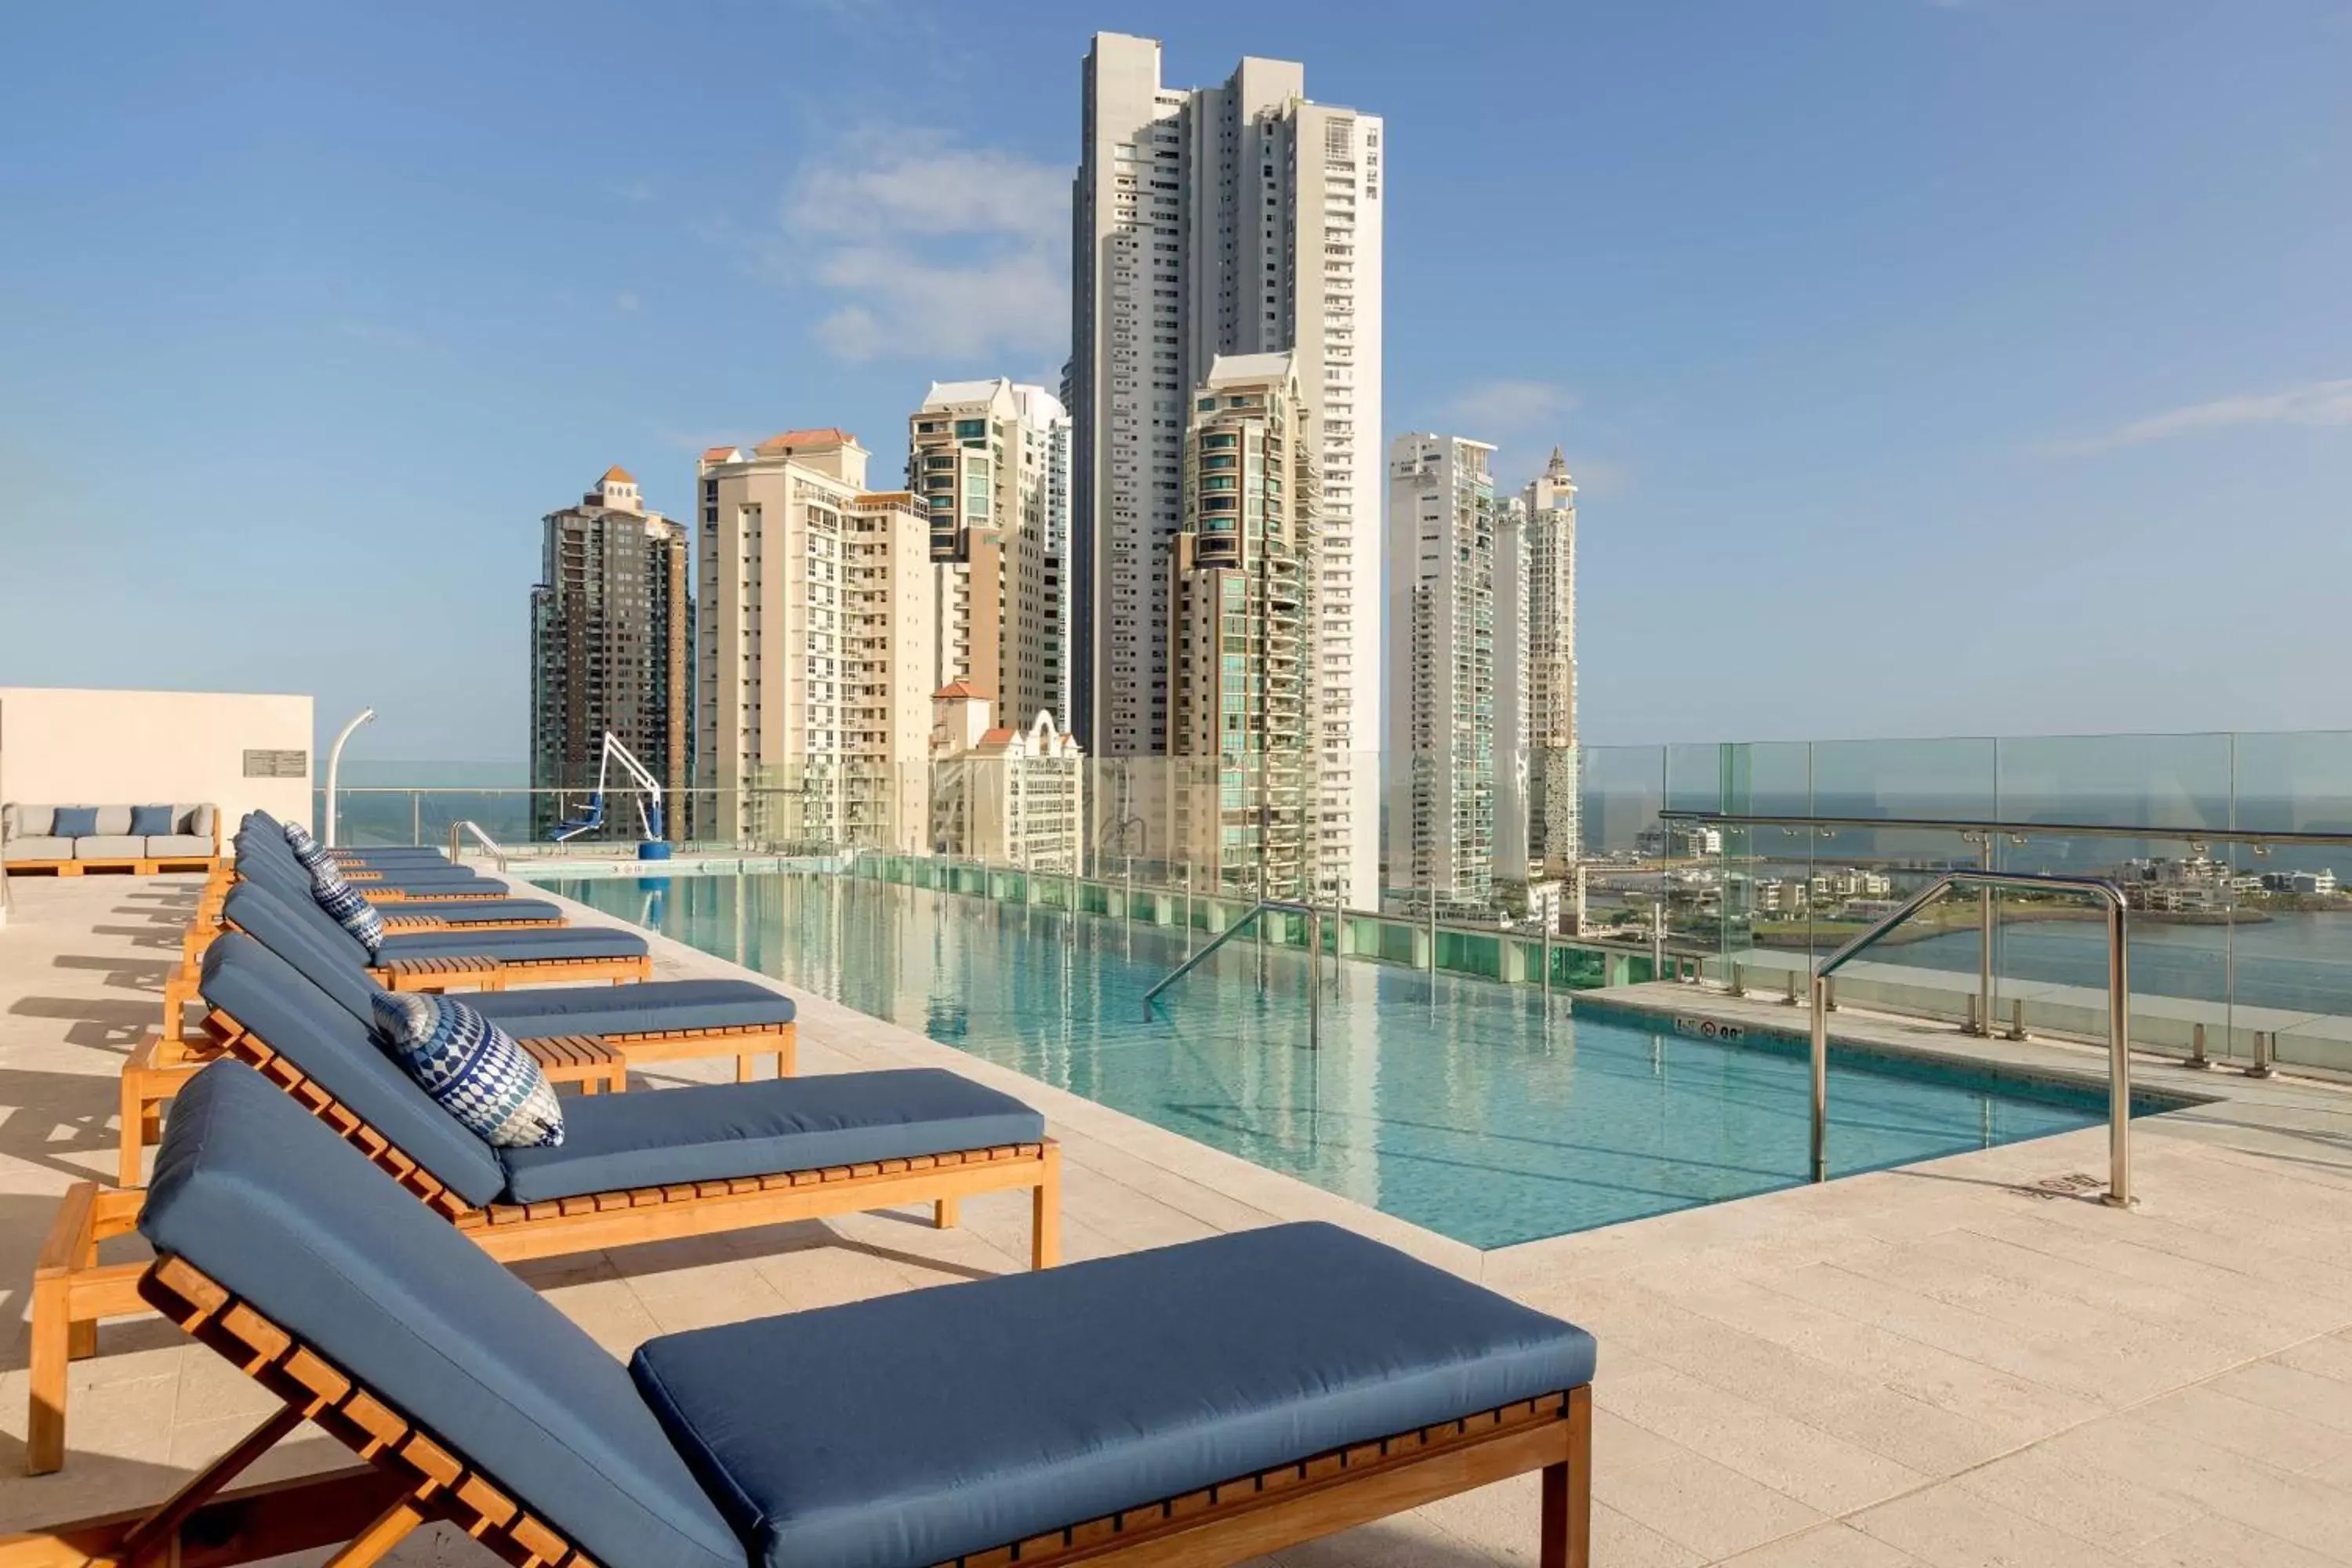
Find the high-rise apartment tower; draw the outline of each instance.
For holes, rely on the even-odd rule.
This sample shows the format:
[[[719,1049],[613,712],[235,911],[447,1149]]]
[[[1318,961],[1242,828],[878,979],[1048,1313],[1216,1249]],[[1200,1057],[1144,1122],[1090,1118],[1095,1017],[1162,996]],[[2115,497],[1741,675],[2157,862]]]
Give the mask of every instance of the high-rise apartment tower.
[[[1317,660],[1307,672],[1316,894],[1364,906],[1376,895],[1379,663],[1383,123],[1380,117],[1307,100],[1301,64],[1246,58],[1222,87],[1191,90],[1162,86],[1157,41],[1098,33],[1085,63],[1083,145],[1074,194],[1074,348],[1068,400],[1074,422],[1074,729],[1097,757],[1154,756],[1169,752],[1174,547],[1187,504],[1181,486],[1189,393],[1207,380],[1218,357],[1294,354],[1307,444],[1318,471],[1319,552],[1314,586]]]
[[[938,566],[940,682],[966,682],[987,696],[1007,725],[1028,726],[1044,711],[1064,726],[1068,719],[1065,555],[1068,529],[1070,423],[1058,399],[1042,388],[1002,380],[935,384],[910,421],[908,489],[922,497],[929,517],[931,558]]]
[[[1545,472],[1528,484],[1524,494],[1528,603],[1524,660],[1527,707],[1528,858],[1551,874],[1568,870],[1581,855],[1576,643],[1577,530],[1576,488],[1560,449],[1554,447]]]
[[[1502,712],[1497,700],[1498,574],[1498,520],[1488,443],[1418,432],[1399,437],[1391,447],[1387,557],[1390,629],[1387,874],[1390,901],[1483,910],[1492,901],[1496,851],[1497,757],[1516,749],[1517,716]]]
[[[1220,356],[1194,396],[1182,458],[1185,501],[1183,526],[1174,541],[1169,731],[1175,845],[1200,885],[1243,896],[1307,900],[1316,879],[1318,757],[1310,744],[1317,644],[1318,472],[1292,353]]]
[[[715,789],[719,834],[776,842],[921,849],[927,841],[931,696],[938,684],[937,589],[929,511],[912,492],[866,490],[867,451],[842,429],[787,431],[752,448],[711,447],[698,460],[700,623],[700,746],[706,784]]]
[[[543,517],[541,582],[532,589],[530,784],[542,794],[533,795],[533,834],[544,837],[597,783],[604,735],[610,731],[660,780],[671,796],[668,831],[683,837],[691,824],[684,795],[691,776],[693,607],[688,589],[687,536],[683,526],[645,508],[635,479],[616,465],[576,504]]]

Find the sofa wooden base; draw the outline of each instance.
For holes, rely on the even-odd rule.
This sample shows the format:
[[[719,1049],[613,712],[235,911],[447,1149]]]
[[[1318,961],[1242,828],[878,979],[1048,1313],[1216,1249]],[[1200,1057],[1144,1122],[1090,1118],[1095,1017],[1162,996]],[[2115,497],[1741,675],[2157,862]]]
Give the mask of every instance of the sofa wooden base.
[[[5,870],[9,876],[48,874],[63,878],[77,877],[94,871],[152,877],[164,871],[180,872],[210,872],[216,864],[212,857],[166,857],[156,858],[114,858],[82,860],[7,861]]]
[[[0,1538],[0,1568],[63,1568],[92,1562],[227,1565],[344,1540],[334,1564],[365,1568],[424,1522],[446,1520],[518,1568],[594,1568],[589,1558],[478,1462],[404,1415],[393,1401],[365,1385],[183,1259],[165,1256],[142,1270],[131,1287],[145,1302],[282,1400],[282,1408],[154,1510]],[[1538,1568],[1589,1568],[1591,1557],[1591,1392],[1588,1385],[1325,1453],[953,1560],[939,1568],[1221,1568],[1529,1471],[1541,1471]],[[369,1468],[229,1494],[223,1488],[306,1420],[369,1460]]]

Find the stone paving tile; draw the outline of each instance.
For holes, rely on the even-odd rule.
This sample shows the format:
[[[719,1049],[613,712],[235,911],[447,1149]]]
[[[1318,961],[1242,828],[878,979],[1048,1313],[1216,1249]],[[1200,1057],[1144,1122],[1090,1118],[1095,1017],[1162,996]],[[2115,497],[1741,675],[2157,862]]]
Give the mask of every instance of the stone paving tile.
[[[1719,1562],[1721,1568],[1919,1568],[1920,1560],[1844,1522],[1831,1522]]]
[[[1633,1355],[1612,1352],[1603,1406],[1612,1414],[1759,1481],[1823,1513],[1836,1515],[1914,1489],[1928,1478],[1866,1448],[1675,1370]]]
[[[2075,1539],[2118,1552],[2129,1551],[2204,1517],[2204,1510],[2190,1501],[2091,1468],[2067,1464],[2045,1447],[2034,1447],[1968,1472],[1952,1483],[1990,1503],[2048,1526]]]
[[[1936,1568],[2118,1568],[2124,1558],[1957,1485],[1947,1483],[1872,1509],[1847,1521],[1856,1529]]]
[[[2222,1393],[2222,1379],[2167,1394],[2135,1408],[2135,1415],[2186,1436],[2299,1474],[2315,1471],[2348,1445],[2341,1433],[2295,1415]]]
[[[2324,1555],[2352,1553],[2352,1490],[2279,1468],[2163,1426],[2137,1412],[2085,1426],[2053,1440],[2051,1450],[2067,1462],[2090,1465],[2110,1475],[2180,1496],[2213,1513],[2284,1539]]]
[[[2326,1556],[2231,1520],[2209,1516],[2132,1552],[2128,1561],[2144,1568],[2341,1568],[2344,1557]]]
[[[1756,1479],[1602,1409],[1594,1419],[1594,1497],[1654,1531],[1711,1560],[1819,1522],[1822,1513]]]

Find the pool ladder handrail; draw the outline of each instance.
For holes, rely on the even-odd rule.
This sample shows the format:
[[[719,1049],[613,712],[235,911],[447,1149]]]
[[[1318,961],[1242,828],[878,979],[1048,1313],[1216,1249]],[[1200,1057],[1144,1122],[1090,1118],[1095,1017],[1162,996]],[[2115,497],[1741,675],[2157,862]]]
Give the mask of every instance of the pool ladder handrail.
[[[2107,879],[2053,873],[1957,870],[1947,873],[1813,966],[1811,984],[1811,1177],[1817,1183],[1827,1180],[1827,1019],[1830,979],[1836,972],[1958,887],[2072,891],[2105,904],[2108,938],[2110,1178],[2103,1202],[2115,1206],[2130,1206],[2129,1133],[2131,1101],[2129,1051],[2128,904],[2121,888]],[[1990,929],[1987,925],[1979,938],[1988,944],[1980,963],[1989,973]]]
[[[1322,979],[1321,926],[1324,910],[1313,905],[1283,900],[1261,900],[1232,924],[1148,990],[1142,1001],[1146,1021],[1151,1017],[1154,1000],[1267,911],[1303,914],[1307,921],[1309,979],[1309,1048],[1319,1049],[1319,999]]]
[[[447,855],[452,864],[461,864],[461,836],[468,833],[489,852],[498,869],[503,873],[508,869],[508,852],[472,819],[462,819],[451,822]]]

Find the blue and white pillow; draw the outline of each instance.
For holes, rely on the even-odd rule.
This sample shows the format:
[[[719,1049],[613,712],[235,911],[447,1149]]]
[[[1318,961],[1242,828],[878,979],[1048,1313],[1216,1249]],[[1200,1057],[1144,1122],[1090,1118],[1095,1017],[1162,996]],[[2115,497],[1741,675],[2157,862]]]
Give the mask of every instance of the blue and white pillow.
[[[322,861],[311,870],[313,898],[320,909],[365,948],[372,961],[379,953],[385,932],[382,916],[366,899],[348,883],[331,864]]]
[[[304,868],[314,870],[321,862],[329,859],[328,853],[306,828],[299,825],[290,823],[284,826],[284,836],[294,857]]]
[[[395,1059],[444,1110],[493,1147],[555,1147],[564,1141],[563,1116],[559,1100],[538,1063],[514,1039],[462,1002],[431,994],[378,992],[373,1001],[376,1034]]]

